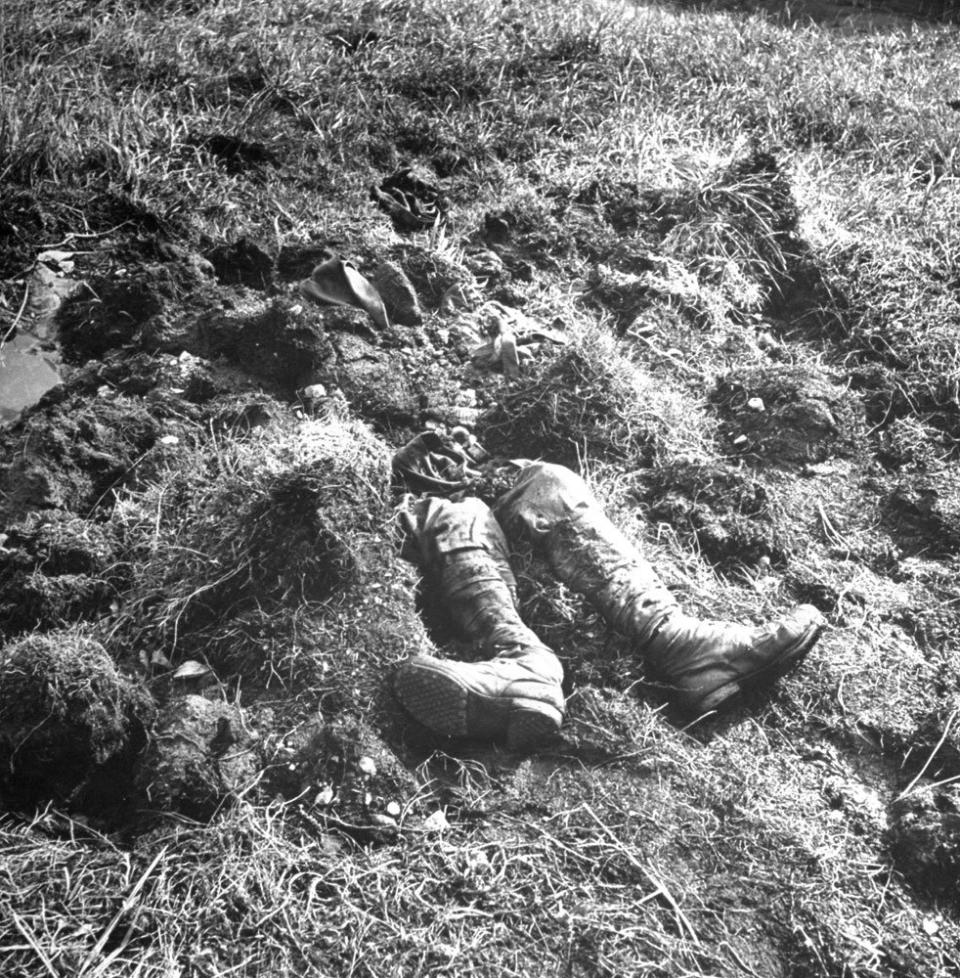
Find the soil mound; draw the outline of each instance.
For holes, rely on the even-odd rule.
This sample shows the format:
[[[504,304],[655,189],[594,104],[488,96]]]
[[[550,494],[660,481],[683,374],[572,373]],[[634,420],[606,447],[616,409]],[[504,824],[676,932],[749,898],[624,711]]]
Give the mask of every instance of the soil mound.
[[[942,789],[924,789],[899,801],[892,807],[888,838],[892,855],[898,868],[919,891],[929,896],[946,899],[960,906],[960,789],[953,785]]]
[[[94,618],[107,609],[111,600],[116,594],[120,576],[115,535],[108,526],[57,511],[46,514],[31,513],[23,521],[8,528],[0,550],[0,634],[12,635],[33,628],[52,628],[61,623]]]
[[[64,630],[25,638],[0,649],[0,790],[9,791],[14,797],[53,798],[63,802],[75,801],[108,762],[129,762],[144,742],[144,732],[154,713],[153,702],[146,690],[120,673],[101,644],[79,633]]]
[[[851,457],[864,453],[866,446],[865,416],[861,402],[823,371],[807,366],[771,366],[732,371],[719,380],[710,398],[721,418],[721,432],[732,451],[761,463],[787,468],[822,462],[832,457]]]
[[[254,785],[263,765],[258,736],[253,732],[239,707],[205,698],[199,695],[187,695],[170,700],[161,712],[138,770],[137,782],[151,805],[163,810],[177,811],[196,819],[208,818],[227,797],[235,797]]]

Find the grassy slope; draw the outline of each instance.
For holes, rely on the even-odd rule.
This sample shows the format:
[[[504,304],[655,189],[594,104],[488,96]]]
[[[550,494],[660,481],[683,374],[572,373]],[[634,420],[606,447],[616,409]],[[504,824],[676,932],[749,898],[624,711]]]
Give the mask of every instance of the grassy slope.
[[[199,249],[246,234],[284,245],[338,239],[347,253],[375,256],[398,241],[367,190],[403,158],[442,168],[451,207],[447,230],[418,237],[417,247],[459,267],[485,212],[508,209],[534,281],[520,288],[530,316],[562,319],[574,342],[509,388],[497,376],[482,380],[494,408],[479,428],[487,443],[581,462],[599,494],[642,542],[693,610],[760,621],[799,598],[817,598],[833,628],[774,699],[730,720],[680,729],[662,717],[658,699],[631,692],[642,670],[571,597],[551,587],[526,587],[525,611],[563,655],[573,685],[567,751],[531,760],[469,750],[424,766],[412,805],[430,813],[443,797],[452,827],[366,848],[317,828],[297,809],[248,795],[207,825],[172,819],[131,844],[55,813],[2,822],[0,949],[6,974],[191,975],[556,975],[957,975],[957,880],[928,880],[890,847],[895,798],[960,773],[956,560],[957,310],[956,34],[944,28],[862,35],[783,27],[761,19],[579,4],[233,2],[4,4],[0,160],[8,209],[28,191],[40,202],[7,238],[4,299],[17,309],[16,275],[37,249],[76,231],[107,232],[118,200],[158,217],[169,237]],[[229,566],[236,525],[197,520],[315,459],[291,417],[267,426],[267,448],[196,439],[198,456],[173,457],[120,500],[113,518],[142,559],[120,610],[93,625],[101,638],[166,650],[166,631],[215,567]],[[385,613],[371,639],[366,605],[317,601],[297,633],[324,630],[294,656],[286,630],[271,635],[270,667],[284,684],[261,691],[287,723],[314,709],[366,718],[387,735],[378,691],[383,672],[420,641],[405,568],[384,551]],[[820,468],[764,450],[776,433],[752,430],[742,402],[762,389],[769,412],[797,375],[827,383],[842,424],[821,437]],[[388,530],[384,458],[403,433],[380,430],[366,448],[371,492],[355,544],[372,548]],[[277,165],[229,168],[198,143],[218,132],[267,145]],[[673,286],[646,290],[625,314],[622,281],[650,253],[669,259]],[[317,431],[319,457],[343,456],[337,419]],[[736,167],[755,147],[775,153],[782,173]],[[356,40],[371,29],[378,39],[349,53],[331,35]],[[738,459],[740,431],[755,431],[754,451]],[[940,860],[957,859],[945,834]],[[218,639],[198,626],[197,645]]]

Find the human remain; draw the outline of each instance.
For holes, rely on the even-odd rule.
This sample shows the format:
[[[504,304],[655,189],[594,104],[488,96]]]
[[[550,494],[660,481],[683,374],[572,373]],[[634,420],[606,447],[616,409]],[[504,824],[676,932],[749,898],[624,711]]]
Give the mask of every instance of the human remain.
[[[401,664],[394,677],[395,696],[412,716],[434,732],[451,737],[502,741],[511,750],[526,751],[557,738],[564,718],[563,667],[555,653],[523,622],[517,607],[516,581],[510,566],[510,544],[532,546],[559,580],[586,599],[612,628],[628,639],[649,670],[661,681],[671,701],[685,714],[694,717],[731,707],[744,692],[769,686],[799,663],[819,638],[825,622],[816,608],[802,604],[780,619],[761,627],[699,619],[685,612],[637,547],[613,524],[580,475],[563,466],[541,461],[515,463],[520,471],[511,488],[498,497],[492,509],[477,497],[450,498],[442,493],[456,485],[436,463],[457,460],[458,446],[431,433],[416,438],[396,455],[393,470],[415,488],[426,488],[429,494],[407,500],[399,513],[408,544],[405,549],[462,639],[475,643],[485,659],[474,663],[417,654]]]

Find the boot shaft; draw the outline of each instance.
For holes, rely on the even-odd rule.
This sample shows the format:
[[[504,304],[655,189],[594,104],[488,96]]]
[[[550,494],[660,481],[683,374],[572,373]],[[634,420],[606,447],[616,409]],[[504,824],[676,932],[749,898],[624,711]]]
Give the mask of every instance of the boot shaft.
[[[545,463],[533,463],[524,470],[513,487],[498,500],[494,514],[510,535],[528,540],[546,556],[554,573],[567,586],[586,597],[612,627],[635,640],[645,650],[664,620],[679,611],[676,600],[634,545],[608,518],[582,479],[566,467]]]
[[[688,712],[698,713],[719,708],[745,690],[774,681],[804,656],[820,635],[824,621],[814,607],[802,605],[778,621],[759,629],[728,622],[701,621],[684,613],[651,566],[628,539],[607,518],[582,479],[563,467],[536,462],[525,469],[512,489],[500,499],[495,512],[508,533],[527,538],[546,555],[558,578],[591,601],[609,624],[634,641],[649,667],[667,684],[675,701]]]

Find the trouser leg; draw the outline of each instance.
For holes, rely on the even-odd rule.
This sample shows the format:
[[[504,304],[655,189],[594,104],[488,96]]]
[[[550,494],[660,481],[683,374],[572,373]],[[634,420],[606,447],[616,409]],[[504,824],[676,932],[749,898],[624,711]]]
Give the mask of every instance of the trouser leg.
[[[556,735],[563,717],[562,667],[556,656],[523,622],[516,607],[516,588],[503,533],[488,507],[476,498],[457,502],[428,496],[404,510],[402,519],[411,547],[406,548],[421,569],[424,587],[430,589],[461,637],[478,645],[488,661],[469,663],[428,656],[415,656],[403,663],[395,676],[395,690],[400,701],[411,714],[431,729],[448,736],[504,740],[511,749],[527,749]]]

